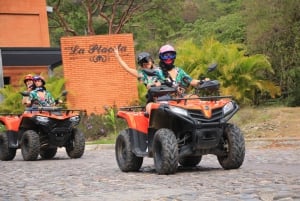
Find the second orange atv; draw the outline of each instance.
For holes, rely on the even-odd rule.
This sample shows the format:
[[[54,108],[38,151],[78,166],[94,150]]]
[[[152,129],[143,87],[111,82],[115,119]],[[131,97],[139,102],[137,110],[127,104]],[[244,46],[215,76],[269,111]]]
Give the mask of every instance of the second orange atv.
[[[21,149],[22,156],[25,161],[29,161],[36,160],[40,154],[42,159],[51,159],[56,155],[58,147],[65,147],[67,153],[70,158],[79,158],[83,155],[85,147],[85,135],[76,127],[80,121],[80,114],[84,111],[80,110],[64,109],[60,107],[35,107],[31,108],[27,108],[23,114],[17,115],[0,115],[0,123],[4,124],[5,130],[0,133],[0,160],[4,161],[13,160],[15,157],[17,149]]]
[[[157,99],[151,106],[151,113],[146,115],[143,107],[126,107],[120,108],[117,115],[127,121],[128,128],[120,132],[117,138],[115,146],[115,152],[118,165],[123,172],[137,171],[141,168],[144,157],[153,157],[156,171],[159,174],[175,174],[179,164],[183,166],[196,166],[201,160],[203,155],[210,154],[216,155],[221,166],[225,169],[235,169],[240,167],[244,161],[245,151],[245,144],[243,135],[237,126],[228,122],[239,109],[237,103],[229,96],[220,96],[218,92],[219,90],[219,82],[215,80],[203,82],[196,90],[198,95],[202,93],[200,96],[193,96],[181,98],[175,98]],[[151,88],[149,92],[154,97],[168,97],[165,95],[177,93],[175,88],[165,86]]]

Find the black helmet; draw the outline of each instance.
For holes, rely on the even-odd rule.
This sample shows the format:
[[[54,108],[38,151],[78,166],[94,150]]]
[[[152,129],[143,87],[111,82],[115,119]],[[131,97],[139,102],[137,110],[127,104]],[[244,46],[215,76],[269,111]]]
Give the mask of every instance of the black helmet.
[[[150,54],[146,52],[142,52],[138,55],[137,60],[138,63],[141,67],[143,63],[148,63],[150,61],[154,62],[153,61]]]

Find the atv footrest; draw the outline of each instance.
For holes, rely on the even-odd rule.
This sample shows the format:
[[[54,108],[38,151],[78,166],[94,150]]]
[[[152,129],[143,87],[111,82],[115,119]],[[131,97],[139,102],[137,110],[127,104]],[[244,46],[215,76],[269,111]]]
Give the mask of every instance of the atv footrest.
[[[141,157],[147,157],[148,156],[148,152],[141,151],[139,148],[136,148],[132,151],[134,152],[136,156]]]

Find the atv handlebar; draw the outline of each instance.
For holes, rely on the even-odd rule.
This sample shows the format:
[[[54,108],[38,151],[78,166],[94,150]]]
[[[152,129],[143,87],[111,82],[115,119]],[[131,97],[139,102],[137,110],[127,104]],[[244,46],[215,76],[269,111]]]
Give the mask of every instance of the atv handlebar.
[[[197,86],[197,89],[202,89],[200,90],[205,89],[219,89],[220,84],[218,80],[208,80],[204,81],[206,80],[201,80],[199,84],[199,86]]]
[[[23,92],[18,92],[23,96],[29,96],[30,92],[28,91],[21,91]]]

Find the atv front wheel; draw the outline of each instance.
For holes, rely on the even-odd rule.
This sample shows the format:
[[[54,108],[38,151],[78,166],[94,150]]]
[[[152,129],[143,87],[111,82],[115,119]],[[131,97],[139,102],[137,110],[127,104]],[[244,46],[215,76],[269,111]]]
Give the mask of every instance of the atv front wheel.
[[[219,162],[221,166],[225,169],[235,169],[239,168],[242,164],[244,160],[245,154],[245,143],[244,138],[239,128],[233,124],[227,124],[226,128],[225,129],[224,136],[225,144],[223,145],[226,152],[226,156],[217,156]]]
[[[179,160],[179,164],[180,164],[185,167],[193,167],[197,166],[200,162],[202,158],[202,156],[191,156],[189,157],[180,158]]]
[[[21,150],[23,158],[26,161],[33,161],[37,159],[40,151],[40,143],[39,136],[35,131],[31,130],[28,130],[23,133],[23,134],[21,142]]]
[[[53,158],[56,154],[57,152],[57,148],[45,148],[40,150],[40,155],[42,159],[49,159]]]
[[[155,134],[153,142],[153,154],[156,171],[159,174],[172,174],[176,173],[178,165],[178,150],[177,141],[175,135],[172,130],[163,128],[158,130]]]
[[[13,160],[16,154],[16,149],[14,148],[9,148],[9,144],[8,139],[7,132],[1,132],[0,135],[0,160],[5,161]]]
[[[79,158],[83,155],[85,147],[85,138],[83,133],[79,130],[75,128],[72,131],[72,136],[70,141],[66,146],[66,151],[69,157],[72,158]]]
[[[116,140],[115,147],[115,153],[118,165],[122,172],[138,171],[141,167],[143,162],[143,157],[138,157],[132,152],[132,148],[129,135],[128,130],[122,130],[118,136]]]

